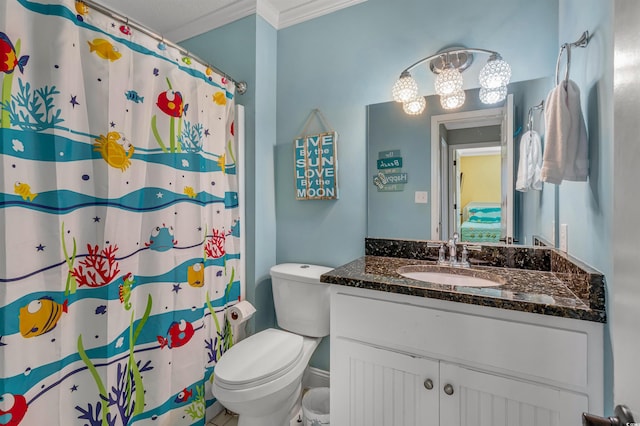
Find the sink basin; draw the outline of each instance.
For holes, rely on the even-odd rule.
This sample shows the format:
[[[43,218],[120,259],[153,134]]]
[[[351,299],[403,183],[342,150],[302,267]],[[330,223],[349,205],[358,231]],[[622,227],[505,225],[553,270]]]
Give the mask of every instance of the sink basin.
[[[460,268],[455,268],[425,265],[411,265],[401,267],[397,269],[397,273],[404,277],[420,281],[438,284],[469,287],[493,287],[503,285],[505,282],[503,278],[487,272]]]

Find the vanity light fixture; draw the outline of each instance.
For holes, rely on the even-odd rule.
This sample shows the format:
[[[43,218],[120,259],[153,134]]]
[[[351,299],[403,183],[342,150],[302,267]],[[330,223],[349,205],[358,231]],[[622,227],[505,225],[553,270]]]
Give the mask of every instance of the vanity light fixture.
[[[435,91],[440,97],[441,104],[444,109],[456,109],[462,106],[465,101],[464,83],[462,73],[472,64],[475,54],[489,54],[489,59],[480,72],[479,81],[481,87],[479,96],[481,101],[486,104],[493,104],[505,100],[507,93],[507,88],[511,75],[511,68],[507,62],[503,60],[498,52],[476,48],[455,47],[444,50],[415,62],[404,70],[392,88],[392,94],[395,101],[403,103],[403,109],[407,114],[414,115],[420,114],[424,111],[426,104],[424,97],[420,95],[417,83],[410,74],[411,70],[421,64],[428,63],[431,71],[437,75],[435,82]]]

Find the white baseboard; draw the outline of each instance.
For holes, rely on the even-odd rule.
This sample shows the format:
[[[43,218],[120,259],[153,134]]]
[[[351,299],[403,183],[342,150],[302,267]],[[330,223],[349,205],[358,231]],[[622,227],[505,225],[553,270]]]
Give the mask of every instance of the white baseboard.
[[[302,384],[303,388],[325,387],[329,387],[330,379],[330,373],[327,371],[313,367],[308,367],[305,371]]]

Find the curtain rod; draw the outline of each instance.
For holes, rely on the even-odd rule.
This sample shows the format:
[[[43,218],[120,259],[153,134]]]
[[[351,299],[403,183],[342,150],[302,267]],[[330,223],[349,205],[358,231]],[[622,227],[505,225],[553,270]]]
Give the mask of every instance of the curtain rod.
[[[243,81],[237,81],[228,74],[209,64],[205,61],[182,47],[170,41],[165,40],[163,36],[148,28],[142,24],[123,16],[108,8],[92,0],[78,0],[90,7],[137,30],[177,50],[182,54],[210,68],[233,82],[236,88],[238,94],[243,95],[247,90],[247,83]]]

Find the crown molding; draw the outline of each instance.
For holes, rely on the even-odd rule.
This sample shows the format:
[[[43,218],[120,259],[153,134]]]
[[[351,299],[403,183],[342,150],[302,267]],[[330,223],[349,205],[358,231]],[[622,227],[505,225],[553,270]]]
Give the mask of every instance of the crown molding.
[[[313,0],[289,9],[280,13],[279,25],[276,29],[281,29],[337,11],[367,1],[367,0]]]
[[[193,37],[207,32],[256,13],[256,0],[241,0],[231,3],[211,13],[202,16],[182,27],[163,34],[167,39],[178,43]]]
[[[280,11],[268,0],[257,0],[256,10],[257,14],[261,16],[264,19],[276,29],[279,29]]]
[[[193,37],[207,32],[256,13],[264,19],[277,30],[291,26],[312,19],[367,1],[368,0],[312,0],[280,12],[270,0],[238,0],[212,12],[197,18],[189,24],[163,34],[167,39],[178,43]]]

